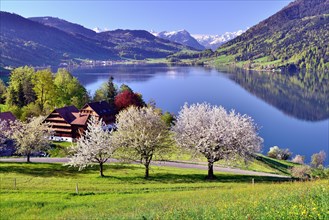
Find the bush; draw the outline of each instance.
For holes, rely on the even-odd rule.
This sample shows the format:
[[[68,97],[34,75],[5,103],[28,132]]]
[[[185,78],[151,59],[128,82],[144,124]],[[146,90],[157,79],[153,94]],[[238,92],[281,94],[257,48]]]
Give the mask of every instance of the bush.
[[[274,146],[273,148],[272,146],[267,154],[268,157],[275,158],[276,159],[279,153],[279,149],[280,150],[278,146]]]
[[[326,156],[326,153],[323,151],[318,152],[320,153],[316,153],[312,155],[311,160],[311,165],[316,168],[320,168],[319,167],[324,165],[325,160]]]
[[[292,153],[293,152],[290,152],[288,148],[286,149],[282,149],[279,155],[279,158],[277,159],[286,160],[287,160],[291,157]]]
[[[292,159],[292,162],[300,164],[304,164],[305,156],[297,155]]]
[[[168,127],[171,127],[172,123],[176,120],[175,119],[174,115],[168,112],[164,112],[166,113],[162,114],[161,119],[165,122]]]
[[[269,157],[282,160],[286,160],[290,158],[292,154],[292,152],[290,152],[288,148],[284,149],[280,149],[278,146],[274,146],[273,148],[272,146],[267,154]]]
[[[306,180],[310,178],[312,173],[311,168],[308,166],[296,166],[292,168],[291,169],[291,175],[296,178],[303,179],[301,180]]]
[[[324,169],[321,165],[319,168],[312,169],[312,177],[324,179],[329,178],[329,168]]]
[[[115,105],[118,111],[120,111],[132,105],[137,107],[141,107],[145,105],[145,104],[140,94],[132,92],[128,90],[125,90],[117,95],[115,98]]]

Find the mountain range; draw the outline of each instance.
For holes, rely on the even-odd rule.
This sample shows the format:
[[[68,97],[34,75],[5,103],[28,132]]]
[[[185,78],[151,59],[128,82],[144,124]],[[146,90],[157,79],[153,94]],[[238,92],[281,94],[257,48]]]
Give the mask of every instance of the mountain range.
[[[111,60],[134,59],[159,58],[163,58],[183,50],[195,50],[189,47],[157,37],[144,30],[116,30],[97,33],[82,26],[58,18],[48,17],[36,17],[28,19],[16,14],[1,11],[0,18],[0,41],[1,56],[0,67],[10,66],[15,67],[24,65],[41,66],[47,66],[52,65],[57,66],[61,63],[80,62],[84,60]]]
[[[189,46],[198,50],[210,49],[215,50],[220,46],[225,43],[244,33],[244,32],[245,31],[241,30],[234,32],[227,32],[223,34],[219,35],[215,35],[195,34],[190,34],[188,31],[184,30],[181,30],[177,31],[172,31],[168,32],[168,31],[157,32],[151,31],[152,34],[158,37],[172,41],[178,43],[188,46]]]
[[[283,68],[292,72],[304,69],[312,71],[321,71],[329,70],[329,0],[296,0],[288,5],[278,12],[256,25],[252,27],[239,36],[223,45],[217,49],[215,63],[231,63],[249,69],[264,69]]]
[[[170,31],[172,32],[163,31],[158,33],[156,32],[150,32],[154,35],[163,39],[166,39],[174,42],[179,43],[183,45],[189,46],[198,50],[202,50],[207,49],[202,45],[193,37],[191,35],[188,31],[184,30],[180,30],[178,31]]]
[[[0,17],[0,47],[1,51],[0,70],[4,67],[9,66],[14,67],[23,65],[42,66],[79,63],[89,60],[118,60],[129,59],[140,60],[150,58],[167,58],[180,61],[180,59],[194,59],[194,63],[208,61],[217,64],[228,64],[247,69],[272,70],[278,68],[294,72],[305,69],[320,72],[329,70],[329,0],[295,0],[278,12],[244,32],[240,31],[218,35],[191,35],[187,30],[155,33],[150,33],[144,30],[116,30],[112,31],[96,32],[79,25],[58,18],[48,17],[41,17],[25,18],[16,14],[1,12]],[[215,53],[204,48],[215,50]]]
[[[238,30],[240,31],[232,32],[227,32],[223,34],[219,35],[208,35],[196,34],[192,34],[192,38],[193,37],[202,45],[206,48],[208,49],[212,49],[214,51],[220,47],[220,46],[229,41],[241,35],[241,34],[245,32],[242,30]]]

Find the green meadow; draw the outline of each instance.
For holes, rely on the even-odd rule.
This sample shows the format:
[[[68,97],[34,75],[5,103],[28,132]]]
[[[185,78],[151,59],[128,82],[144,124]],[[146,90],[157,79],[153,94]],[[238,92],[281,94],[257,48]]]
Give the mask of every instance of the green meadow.
[[[308,182],[295,182],[282,179],[267,177],[246,176],[222,173],[216,173],[217,179],[213,181],[205,181],[206,172],[205,170],[158,167],[153,166],[150,173],[151,177],[147,180],[143,179],[144,167],[139,165],[123,164],[119,163],[106,165],[105,178],[99,177],[97,165],[80,172],[73,168],[66,167],[61,164],[52,163],[0,163],[1,193],[0,205],[1,209],[1,220],[10,219],[329,219],[329,180],[320,180]],[[253,179],[256,184],[251,184]]]

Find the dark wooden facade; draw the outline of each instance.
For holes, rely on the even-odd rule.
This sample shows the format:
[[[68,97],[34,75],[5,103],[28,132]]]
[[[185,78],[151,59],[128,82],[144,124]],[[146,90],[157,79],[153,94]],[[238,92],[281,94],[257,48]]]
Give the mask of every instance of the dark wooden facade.
[[[102,102],[98,102],[88,103],[79,111],[83,114],[87,114],[92,115],[99,119],[103,119],[102,120],[106,125],[113,124],[115,121],[116,110],[114,106],[111,106],[108,102],[104,101],[100,101]]]
[[[55,109],[45,120],[45,122],[49,123],[51,125],[54,132],[53,138],[54,140],[65,141],[72,141],[75,137],[76,139],[76,134],[75,130],[71,124],[75,119],[74,113],[79,113],[79,110],[74,106],[68,106],[63,108]]]
[[[69,106],[57,109],[56,109],[44,120],[52,126],[54,133],[52,140],[65,141],[73,141],[81,136],[87,128],[87,123],[90,116],[94,116],[99,119],[102,119],[105,124],[108,125],[115,123],[115,115],[116,113],[115,108],[111,107],[107,102],[104,101],[100,102],[87,103],[80,111],[74,106]]]

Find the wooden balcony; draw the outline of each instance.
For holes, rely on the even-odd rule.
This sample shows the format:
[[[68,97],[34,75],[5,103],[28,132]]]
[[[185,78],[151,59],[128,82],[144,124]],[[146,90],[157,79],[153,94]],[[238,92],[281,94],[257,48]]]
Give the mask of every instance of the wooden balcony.
[[[53,128],[54,126],[54,128],[58,126],[59,127],[71,127],[71,125],[66,123],[60,123],[52,122],[50,123]]]
[[[51,128],[56,132],[67,132],[71,133],[73,131],[71,129],[57,128]]]

